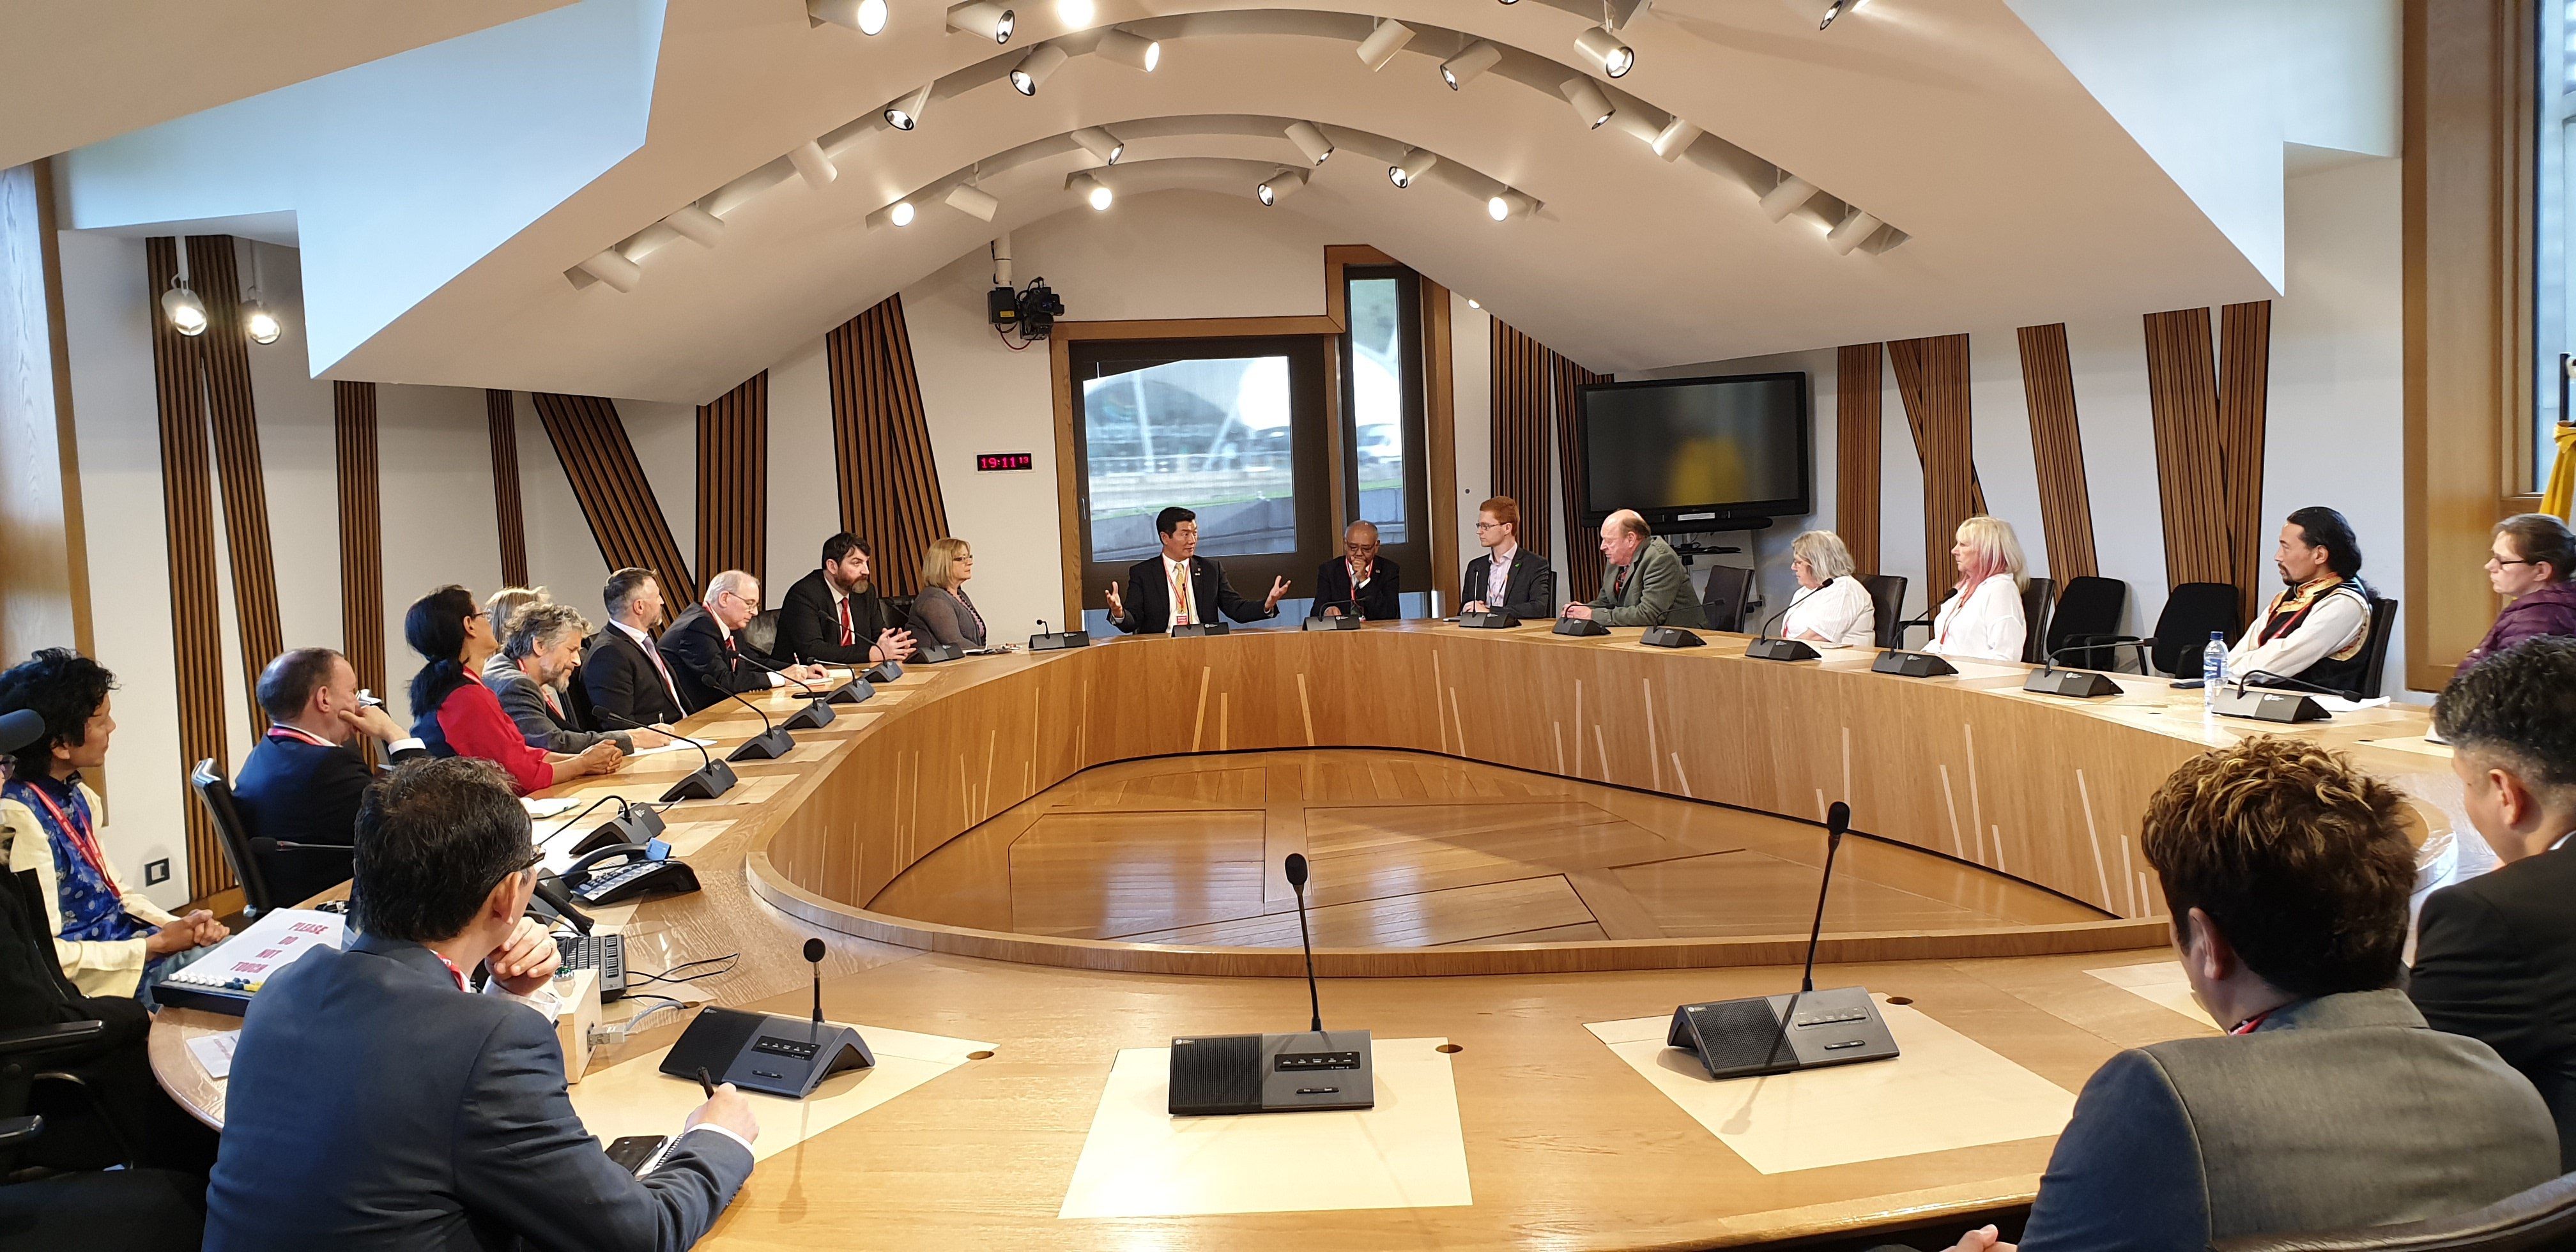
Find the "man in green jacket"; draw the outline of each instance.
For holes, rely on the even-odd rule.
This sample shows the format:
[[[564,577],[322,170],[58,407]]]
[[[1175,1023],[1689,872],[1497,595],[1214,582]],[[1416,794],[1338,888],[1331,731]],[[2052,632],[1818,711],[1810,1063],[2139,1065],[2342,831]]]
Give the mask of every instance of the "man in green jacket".
[[[1607,565],[1600,594],[1588,603],[1570,604],[1563,609],[1563,616],[1597,621],[1609,627],[1664,626],[1706,628],[1701,604],[1691,585],[1686,567],[1667,541],[1653,537],[1644,519],[1633,510],[1622,509],[1609,514],[1600,528],[1600,547]]]

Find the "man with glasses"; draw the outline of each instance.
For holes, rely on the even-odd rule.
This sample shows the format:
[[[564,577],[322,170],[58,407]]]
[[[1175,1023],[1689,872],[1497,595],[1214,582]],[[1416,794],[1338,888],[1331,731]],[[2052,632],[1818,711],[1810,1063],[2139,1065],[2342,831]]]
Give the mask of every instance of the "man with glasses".
[[[559,958],[545,929],[525,917],[539,865],[529,820],[505,776],[487,761],[453,758],[407,763],[369,791],[356,825],[353,931],[345,950],[314,949],[271,978],[247,1011],[227,1085],[225,1126],[207,1197],[204,1246],[209,1250],[503,1247],[684,1249],[703,1236],[752,1171],[757,1122],[745,1098],[727,1083],[689,1115],[661,1163],[640,1178],[611,1160],[569,1104],[551,982]],[[489,979],[479,995],[471,989],[477,969]]]
[[[1381,540],[1375,523],[1358,519],[1347,525],[1344,536],[1345,556],[1322,564],[1314,603],[1316,616],[1351,616],[1371,620],[1394,620],[1402,616],[1400,605],[1400,575],[1397,563],[1380,555]]]
[[[1112,623],[1123,633],[1162,633],[1174,626],[1208,623],[1220,612],[1237,622],[1248,623],[1276,617],[1278,601],[1288,592],[1289,582],[1277,577],[1264,602],[1257,606],[1237,593],[1228,585],[1219,562],[1194,555],[1200,536],[1195,512],[1176,506],[1163,509],[1155,519],[1162,549],[1159,556],[1134,564],[1129,571],[1127,594],[1135,599],[1132,613],[1114,581],[1106,593],[1107,608]]]
[[[795,682],[820,685],[828,676],[823,666],[780,662],[751,648],[738,636],[762,608],[759,582],[743,571],[727,570],[711,578],[703,601],[683,612],[657,643],[688,714],[726,700],[731,693],[754,691]]]
[[[1501,612],[1520,619],[1547,619],[1557,615],[1555,572],[1546,558],[1519,545],[1520,508],[1513,497],[1497,496],[1482,502],[1475,527],[1476,537],[1488,554],[1471,561],[1465,571],[1460,600],[1464,612]]]

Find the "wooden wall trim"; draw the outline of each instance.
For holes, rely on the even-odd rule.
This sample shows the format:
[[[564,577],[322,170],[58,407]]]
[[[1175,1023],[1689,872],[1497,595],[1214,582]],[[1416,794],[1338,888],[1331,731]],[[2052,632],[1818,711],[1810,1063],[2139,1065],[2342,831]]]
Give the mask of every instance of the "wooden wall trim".
[[[2049,569],[2061,586],[2071,578],[2097,576],[2099,572],[2070,355],[2064,323],[2017,328],[2017,338],[2033,447]]]
[[[1590,505],[1586,488],[1587,460],[1577,425],[1576,387],[1609,380],[1609,376],[1593,372],[1551,350],[1545,349],[1550,366],[1558,467],[1564,505],[1563,563],[1568,573],[1568,600],[1587,601],[1599,594],[1605,561],[1584,515]]]
[[[2220,492],[2226,523],[2226,559],[2231,581],[2239,590],[2239,621],[2251,622],[2266,586],[2273,536],[2263,512],[2271,306],[2269,301],[2223,305],[2220,314],[2216,417],[2221,477]]]
[[[2231,582],[2231,570],[2221,478],[2215,363],[2208,308],[2191,308],[2144,315],[2144,339],[2169,589],[2190,582]]]
[[[362,687],[381,693],[388,690],[382,548],[382,520],[375,383],[337,381],[333,382],[335,475],[337,491],[343,649]],[[525,571],[522,565],[519,585],[524,585]]]
[[[870,542],[876,581],[887,595],[908,596],[919,591],[919,562],[930,541],[949,533],[900,295],[889,298],[827,334],[826,344],[840,510],[844,528]]]
[[[515,393],[498,389],[485,389],[487,430],[493,479],[500,562],[504,586],[526,587],[531,585],[527,552],[522,480],[518,462]],[[368,404],[372,413],[372,393]]]
[[[613,570],[633,566],[656,570],[663,584],[667,620],[696,598],[700,589],[674,539],[611,399],[540,392],[531,397],[606,564]]]
[[[768,382],[765,370],[697,410],[696,536],[698,569],[708,576],[725,569],[741,569],[765,585],[768,430]]]
[[[1889,342],[1886,347],[1922,467],[1924,489],[1927,604],[1937,604],[1941,597],[1932,593],[1952,564],[1948,555],[1959,523],[1988,510],[1974,469],[1969,377],[1969,336],[1953,335]]]
[[[194,343],[205,380],[206,403],[223,505],[223,531],[229,554],[243,681],[240,692],[254,736],[264,732],[267,719],[256,698],[257,678],[267,663],[284,650],[264,475],[248,361],[249,342],[241,325],[236,239],[228,235],[187,237],[192,286],[205,305],[209,325]]]
[[[15,657],[68,642],[84,654],[94,655],[90,624],[89,579],[50,159],[0,170],[0,425],[0,437],[12,451],[6,465],[7,539],[5,611],[0,611],[0,655]]]
[[[213,492],[205,397],[196,340],[178,334],[161,312],[158,298],[177,278],[179,245],[171,236],[146,240],[147,283],[145,317],[151,329],[171,606],[174,685],[180,751],[168,784],[180,793],[191,898],[202,898],[235,885],[205,812],[187,791],[186,773],[201,758],[227,762],[222,645],[215,548]]]
[[[1555,542],[1550,507],[1552,495],[1547,402],[1550,371],[1545,347],[1499,318],[1489,318],[1490,359],[1489,388],[1491,480],[1493,495],[1512,497],[1522,512],[1516,542],[1542,555]]]
[[[1431,502],[1432,604],[1436,614],[1456,611],[1451,597],[1461,585],[1459,517],[1460,491],[1456,480],[1455,399],[1451,291],[1426,277],[1420,280],[1425,342],[1426,430],[1429,458],[1426,498]]]
[[[1834,526],[1861,574],[1873,574],[1881,570],[1881,461],[1883,344],[1844,345],[1837,352],[1837,486]]]

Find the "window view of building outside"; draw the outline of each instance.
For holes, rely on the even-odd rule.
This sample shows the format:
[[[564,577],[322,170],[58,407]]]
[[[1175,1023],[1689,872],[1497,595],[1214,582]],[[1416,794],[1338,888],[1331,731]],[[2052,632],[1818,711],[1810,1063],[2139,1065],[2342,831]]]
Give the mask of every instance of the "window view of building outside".
[[[1081,380],[1091,512],[1091,560],[1114,563],[1141,560],[1160,550],[1153,518],[1165,506],[1180,505],[1198,513],[1199,554],[1218,557],[1292,552],[1297,548],[1294,501],[1297,485],[1292,451],[1289,359],[1284,355],[1166,361],[1119,370],[1120,363],[1102,363],[1106,376]]]
[[[2576,309],[2570,309],[2576,281],[2571,281],[2571,231],[2576,231],[2576,184],[2568,176],[2576,161],[2576,29],[2576,0],[2540,5],[2538,88],[2535,145],[2537,152],[2534,310],[2535,380],[2532,433],[2534,478],[2526,487],[2536,492],[2547,484],[2555,457],[2555,428],[2562,419],[2570,386],[2566,371],[2570,353],[2576,353]]]
[[[1404,361],[1400,345],[1401,319],[1397,278],[1355,279],[1348,284],[1348,323],[1352,349],[1351,424],[1359,503],[1358,517],[1377,523],[1382,543],[1395,545],[1407,543]]]

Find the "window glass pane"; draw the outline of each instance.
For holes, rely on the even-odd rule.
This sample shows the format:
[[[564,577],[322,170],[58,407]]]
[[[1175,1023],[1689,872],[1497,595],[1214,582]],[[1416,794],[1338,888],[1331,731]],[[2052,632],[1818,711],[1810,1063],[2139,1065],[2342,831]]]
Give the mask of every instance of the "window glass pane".
[[[1355,279],[1348,284],[1348,320],[1352,352],[1352,436],[1359,498],[1359,517],[1378,523],[1384,544],[1399,545],[1408,542],[1405,490],[1407,454],[1404,396],[1407,383],[1400,341],[1401,321],[1397,278]]]
[[[2532,435],[2534,478],[2526,487],[2535,492],[2546,486],[2555,456],[2554,428],[2563,416],[2562,405],[2569,388],[2564,372],[2567,352],[2576,351],[2576,282],[2570,282],[2570,230],[2576,227],[2576,181],[2566,177],[2572,158],[2576,158],[2576,56],[2569,55],[2576,46],[2576,2],[2541,6],[2537,115],[2535,334],[2536,359]]]
[[[1145,362],[1102,362],[1097,377],[1081,380],[1090,494],[1092,561],[1140,561],[1160,550],[1153,519],[1162,508],[1176,504],[1198,513],[1199,554],[1211,556],[1286,553],[1296,549],[1289,360],[1284,355]]]

